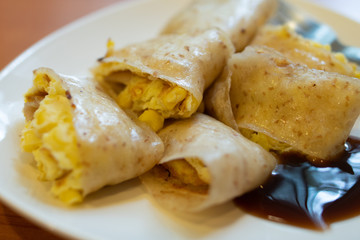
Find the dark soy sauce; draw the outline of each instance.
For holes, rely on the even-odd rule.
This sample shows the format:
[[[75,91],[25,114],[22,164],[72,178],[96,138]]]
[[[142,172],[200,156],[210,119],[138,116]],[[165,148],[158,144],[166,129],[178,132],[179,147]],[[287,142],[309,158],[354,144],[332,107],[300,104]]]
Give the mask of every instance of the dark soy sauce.
[[[325,166],[316,166],[310,163],[303,157],[292,154],[280,156],[280,162],[266,183],[255,190],[235,199],[235,204],[245,211],[259,217],[275,221],[317,230],[323,230],[329,227],[331,223],[353,217],[360,214],[360,139],[351,137],[346,143],[344,153],[335,160]]]

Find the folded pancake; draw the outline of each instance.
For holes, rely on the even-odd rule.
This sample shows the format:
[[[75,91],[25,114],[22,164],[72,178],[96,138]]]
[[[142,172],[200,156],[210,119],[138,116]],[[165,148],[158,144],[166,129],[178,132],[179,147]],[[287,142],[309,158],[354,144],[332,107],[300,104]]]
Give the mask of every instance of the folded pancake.
[[[156,131],[162,127],[164,119],[171,118],[186,118],[191,116],[198,108],[202,100],[204,91],[215,79],[221,72],[227,60],[234,51],[231,43],[223,32],[216,30],[209,30],[196,35],[165,35],[143,42],[128,46],[116,51],[110,41],[106,57],[99,60],[99,65],[94,68],[93,72],[97,80],[101,82],[122,108],[131,110],[137,114],[140,120],[146,122]]]
[[[293,62],[274,49],[263,46],[249,46],[241,54],[234,54],[228,63],[227,69],[209,92],[206,98],[206,105],[210,114],[229,125],[236,123],[236,129],[252,140],[258,143],[268,150],[278,152],[295,151],[307,155],[310,160],[317,161],[330,160],[344,150],[344,144],[360,111],[360,83],[359,79],[336,73],[313,69],[301,64]],[[225,114],[223,109],[219,109],[225,105],[231,110],[231,114]],[[225,99],[216,96],[219,92]]]
[[[47,68],[40,68],[34,71],[34,78],[33,85],[25,95],[24,114],[26,118],[26,124],[21,136],[21,145],[24,150],[32,153],[40,173],[39,179],[52,182],[51,192],[65,203],[70,204],[81,202],[86,195],[97,190],[106,185],[110,185],[119,183],[142,174],[153,167],[161,157],[163,152],[163,144],[160,138],[147,126],[143,123],[133,121],[101,88],[97,82],[91,79],[82,79],[60,75]]]
[[[287,25],[275,26],[268,25],[260,29],[251,44],[254,45],[265,45],[275,49],[294,62],[305,64],[309,67],[330,72],[336,72],[353,77],[360,78],[360,73],[357,69],[357,65],[348,61],[342,53],[338,53],[332,52],[330,45],[323,45],[308,39],[304,38],[295,32]]]
[[[204,114],[197,113],[188,119],[175,121],[161,130],[159,134],[165,144],[165,153],[158,165],[148,172],[140,177],[150,194],[163,206],[169,209],[194,212],[225,202],[257,187],[265,181],[275,166],[276,160],[273,155],[263,149],[258,145],[250,141],[234,130],[222,123]]]
[[[228,35],[235,47],[236,51],[241,51],[251,40],[259,27],[263,25],[272,14],[276,7],[276,0],[196,0],[172,18],[162,31],[162,34],[179,34],[193,32],[200,32],[207,29],[216,28],[223,30]]]

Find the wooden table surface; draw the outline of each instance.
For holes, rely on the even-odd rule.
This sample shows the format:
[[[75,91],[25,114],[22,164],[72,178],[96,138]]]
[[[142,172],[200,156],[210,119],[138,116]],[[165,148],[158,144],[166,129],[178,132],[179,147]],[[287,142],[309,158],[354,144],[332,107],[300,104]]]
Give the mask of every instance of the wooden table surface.
[[[0,0],[0,69],[2,69],[14,59],[18,55],[39,40],[55,30],[75,20],[80,17],[98,9],[123,0],[18,0],[14,1],[10,0]],[[46,239],[63,239],[62,237],[43,229],[35,224],[24,218],[0,202],[0,239],[8,240],[21,239],[35,239],[39,240]],[[360,9],[360,1],[356,0],[312,0],[312,2],[323,5],[356,21],[360,22],[360,16],[357,11]]]
[[[101,8],[125,0],[17,0],[13,1],[9,0],[0,0],[0,69],[2,69],[17,56],[36,42],[57,29],[77,19]]]

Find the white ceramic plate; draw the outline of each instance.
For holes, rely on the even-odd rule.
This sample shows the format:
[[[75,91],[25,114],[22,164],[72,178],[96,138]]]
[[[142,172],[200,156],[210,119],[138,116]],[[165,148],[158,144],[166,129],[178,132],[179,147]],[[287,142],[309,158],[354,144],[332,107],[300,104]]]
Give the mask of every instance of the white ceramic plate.
[[[58,31],[39,42],[22,54],[0,73],[0,196],[2,200],[24,215],[48,229],[70,237],[85,239],[205,239],[329,239],[358,239],[357,229],[360,224],[360,217],[355,218],[333,224],[330,230],[321,233],[262,220],[242,212],[230,202],[200,214],[175,215],[165,211],[155,204],[145,192],[138,180],[132,180],[120,185],[109,187],[89,196],[81,206],[74,208],[65,208],[49,194],[49,185],[36,180],[37,173],[29,155],[22,153],[19,148],[19,134],[24,122],[22,115],[23,95],[32,84],[32,70],[41,66],[50,67],[59,72],[71,75],[88,75],[88,69],[95,64],[95,60],[104,54],[107,39],[111,37],[116,43],[118,47],[155,36],[170,17],[191,0],[148,0],[121,3],[92,14]],[[331,25],[337,30],[342,40],[354,45],[359,44],[360,33],[358,24],[329,11],[300,0],[292,0],[293,3],[300,6]]]

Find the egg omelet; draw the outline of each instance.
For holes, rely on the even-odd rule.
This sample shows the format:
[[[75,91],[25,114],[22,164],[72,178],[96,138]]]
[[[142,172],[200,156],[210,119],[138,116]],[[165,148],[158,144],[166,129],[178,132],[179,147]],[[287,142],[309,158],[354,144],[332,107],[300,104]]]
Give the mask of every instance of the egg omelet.
[[[150,77],[140,73],[134,68],[133,72],[129,71],[113,71],[105,77],[98,77],[100,82],[107,91],[109,95],[113,97],[121,108],[130,110],[138,115],[139,120],[147,124],[156,132],[163,128],[165,119],[172,118],[188,118],[195,112],[199,106],[199,104],[195,97],[188,91],[177,85],[158,78]],[[115,43],[110,39],[107,44],[107,52],[105,57],[111,57],[115,52]],[[105,68],[107,67],[111,69],[113,64],[114,63],[104,63],[102,67]]]
[[[251,44],[254,45],[264,45],[275,49],[294,62],[304,64],[311,68],[331,72],[335,72],[352,77],[360,78],[360,71],[357,70],[357,65],[348,61],[344,54],[337,52],[332,52],[331,45],[324,45],[314,41],[304,38],[295,32],[287,25],[281,26],[266,26],[261,29]]]
[[[182,88],[173,84],[164,81],[159,79],[154,80],[150,80],[146,78],[135,75],[132,75],[130,80],[124,89],[117,95],[116,99],[119,106],[125,109],[129,109],[139,114],[139,120],[145,122],[151,126],[154,131],[157,131],[163,127],[164,119],[170,118],[185,118],[190,117],[192,113],[194,113],[199,105],[194,97],[189,92]]]
[[[107,185],[114,185],[138,176],[154,167],[162,155],[164,148],[162,141],[152,129],[121,109],[113,99],[107,95],[96,80],[88,78],[79,78],[57,74],[53,70],[46,68],[40,68],[34,71],[33,87],[29,89],[25,96],[24,114],[27,122],[21,136],[21,146],[24,151],[32,153],[39,171],[39,179],[52,183],[51,193],[66,204],[74,204],[83,201],[85,196]]]
[[[296,151],[293,147],[288,144],[287,143],[276,140],[267,135],[263,133],[254,131],[249,129],[241,128],[240,131],[242,135],[253,142],[257,143],[261,146],[266,150],[270,152],[274,152],[279,154],[294,151]]]
[[[21,136],[21,146],[24,151],[33,153],[33,155],[40,173],[39,178],[45,181],[56,181],[51,190],[52,193],[65,202],[71,204],[82,201],[81,182],[82,167],[80,163],[80,158],[77,146],[77,141],[73,122],[72,107],[67,91],[65,91],[59,82],[45,74],[38,74],[34,80],[34,86],[25,94],[26,124]]]
[[[160,166],[167,170],[168,174],[167,181],[169,181],[176,185],[180,186],[185,187],[190,190],[196,191],[199,193],[206,193],[208,189],[211,180],[209,171],[200,159],[196,158],[187,158],[183,159],[179,159],[170,161],[165,163]]]
[[[104,57],[100,58],[97,65],[92,70],[95,78],[117,102],[120,107],[136,114],[140,120],[148,124],[156,131],[161,130],[165,119],[182,119],[187,118],[194,114],[199,108],[203,99],[204,91],[212,84],[222,71],[228,59],[235,50],[228,36],[222,31],[218,29],[207,29],[209,30],[194,33],[174,34],[164,34],[148,40],[128,45],[119,49],[115,49],[114,42],[109,40],[107,46],[107,51]]]
[[[306,39],[296,33],[287,25],[281,26],[266,26],[261,28],[251,45],[260,49],[263,45],[269,47],[284,56],[288,61],[278,62],[278,65],[282,67],[286,67],[290,61],[295,64],[304,64],[311,69],[322,70],[326,72],[333,72],[352,77],[360,78],[360,73],[357,68],[356,64],[349,62],[345,56],[341,53],[332,52],[330,45],[324,45],[308,39]],[[279,141],[271,137],[267,134],[245,128],[239,128],[239,131],[246,137],[252,141],[257,143],[267,150],[272,152],[281,153],[293,151],[298,151],[290,145],[284,142]],[[264,77],[259,74],[259,78]],[[265,89],[263,93],[265,99]],[[252,76],[256,75],[254,72]]]
[[[195,112],[200,105],[194,96],[190,92],[179,86],[170,82],[155,78],[150,79],[145,76],[136,74],[137,70],[133,72],[129,71],[116,71],[112,72],[103,79],[100,78],[100,81],[104,87],[108,92],[109,95],[113,97],[121,108],[130,110],[138,115],[138,119],[147,124],[156,132],[160,130],[164,125],[165,118],[188,118]],[[105,57],[108,57],[114,54],[115,43],[110,39],[107,44],[107,52]],[[112,63],[106,63],[103,65],[109,65],[111,69]]]
[[[216,205],[223,203],[243,194],[257,187],[267,179],[272,170],[276,165],[276,160],[274,156],[233,129],[205,114],[197,113],[187,119],[181,119],[168,123],[158,134],[166,146],[164,154],[158,165],[140,177],[149,193],[159,202],[161,206],[173,210],[192,212],[197,212]]]
[[[286,56],[272,48],[266,46],[254,45],[246,48],[242,53],[234,54],[229,63],[232,72],[231,79],[231,88],[229,94],[232,112],[238,128],[245,136],[261,145],[266,149],[278,152],[293,151],[306,155],[310,161],[330,161],[343,151],[345,142],[359,113],[360,85],[359,79],[334,72],[329,72],[308,67],[307,65],[293,62]]]
[[[190,92],[179,86],[170,82],[155,78],[150,79],[142,74],[138,75],[136,69],[134,72],[128,71],[116,71],[112,72],[103,79],[100,78],[100,81],[104,87],[108,92],[109,95],[113,97],[121,108],[130,110],[138,115],[139,120],[149,125],[154,131],[158,131],[163,127],[165,119],[172,118],[188,118],[195,112],[200,105],[194,96]],[[105,57],[108,57],[114,54],[115,43],[110,39],[107,44],[107,52]],[[111,69],[112,63],[105,63],[104,66],[109,65]]]

